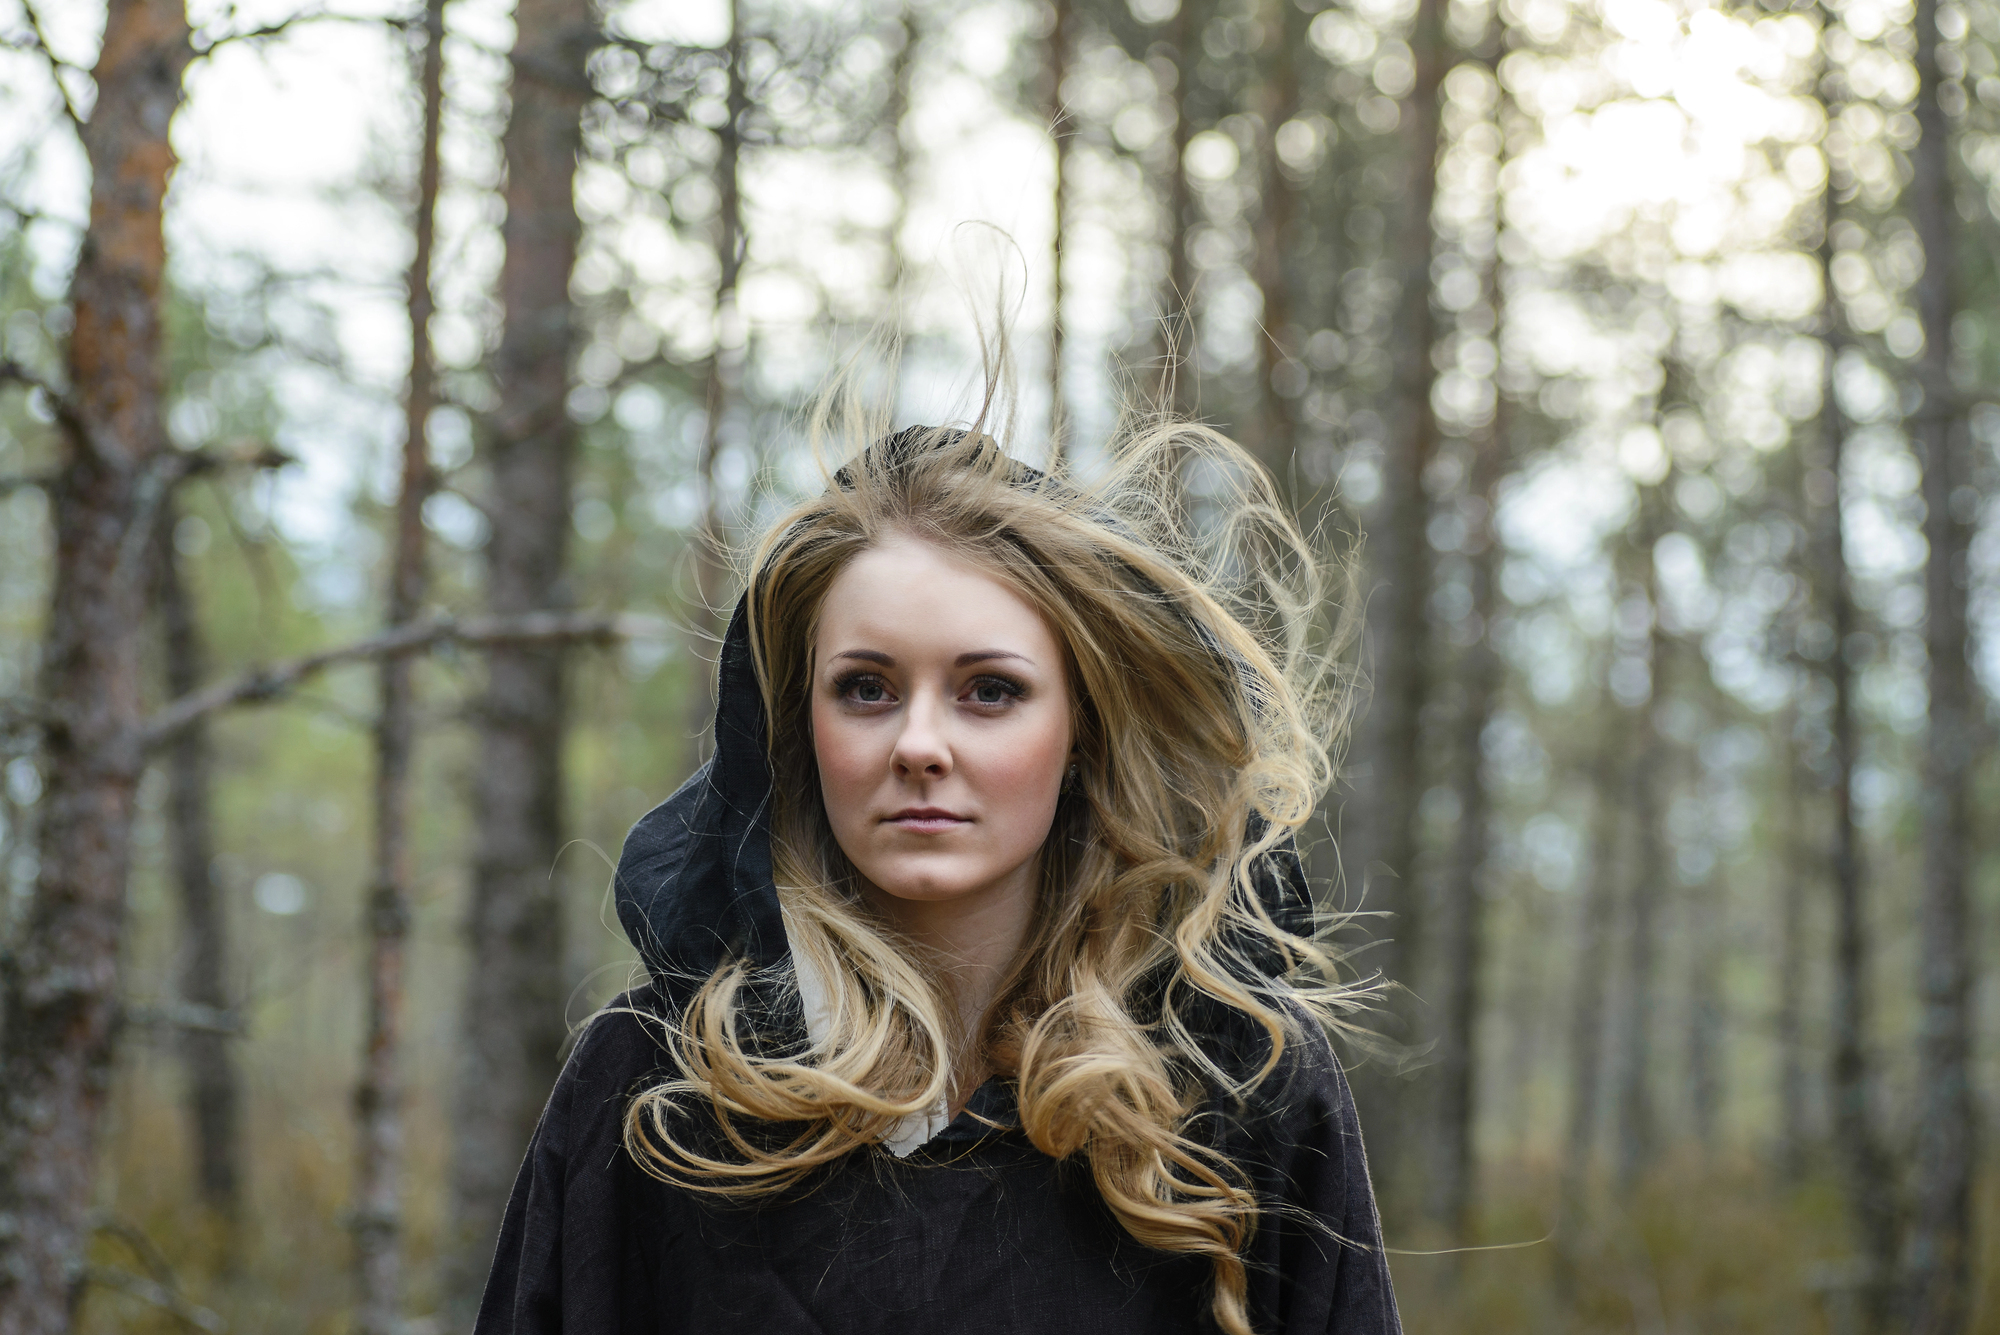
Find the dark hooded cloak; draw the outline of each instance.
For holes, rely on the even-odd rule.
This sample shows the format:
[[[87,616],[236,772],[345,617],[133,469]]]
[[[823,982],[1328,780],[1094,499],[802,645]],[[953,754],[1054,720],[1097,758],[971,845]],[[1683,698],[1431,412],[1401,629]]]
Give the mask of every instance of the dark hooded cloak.
[[[996,1076],[976,1091],[964,1112],[905,1159],[876,1146],[855,1151],[778,1196],[728,1202],[668,1185],[642,1172],[622,1145],[623,1118],[632,1096],[671,1072],[653,1016],[672,1015],[725,959],[780,966],[790,955],[771,869],[765,715],[740,602],[721,649],[714,758],[629,832],[617,872],[618,917],[649,969],[650,985],[622,997],[583,1030],[540,1120],[508,1206],[474,1335],[903,1335],[962,1330],[1011,1335],[1155,1335],[1212,1331],[1210,1262],[1137,1244],[1103,1203],[1084,1160],[1046,1157],[1017,1128],[1011,1081]],[[1330,1047],[1314,1028],[1256,1091],[1253,1107],[1199,1118],[1209,1142],[1235,1159],[1265,1205],[1247,1255],[1251,1323],[1259,1335],[1392,1335],[1400,1330],[1352,1097]],[[1290,851],[1259,890],[1274,918],[1295,924],[1306,910],[1304,880]],[[774,1006],[780,1045],[805,1038],[801,1008]]]

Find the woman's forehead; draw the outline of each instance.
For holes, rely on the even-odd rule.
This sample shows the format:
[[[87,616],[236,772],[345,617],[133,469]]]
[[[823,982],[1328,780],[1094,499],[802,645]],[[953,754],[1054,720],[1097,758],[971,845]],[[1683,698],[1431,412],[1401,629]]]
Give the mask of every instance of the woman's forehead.
[[[1038,662],[1060,657],[1059,640],[1039,612],[995,572],[958,553],[908,535],[895,534],[856,556],[832,582],[820,611],[815,646],[822,662],[841,654],[873,652],[894,658],[916,654],[953,659],[984,652],[1013,654]]]

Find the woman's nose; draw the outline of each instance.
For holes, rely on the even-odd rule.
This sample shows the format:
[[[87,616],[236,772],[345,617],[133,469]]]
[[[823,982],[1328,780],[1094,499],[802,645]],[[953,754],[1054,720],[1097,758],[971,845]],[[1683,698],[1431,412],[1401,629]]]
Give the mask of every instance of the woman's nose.
[[[892,763],[899,777],[916,777],[941,778],[950,773],[952,762],[951,752],[945,738],[940,703],[922,696],[909,702],[904,712],[904,723],[892,755]]]

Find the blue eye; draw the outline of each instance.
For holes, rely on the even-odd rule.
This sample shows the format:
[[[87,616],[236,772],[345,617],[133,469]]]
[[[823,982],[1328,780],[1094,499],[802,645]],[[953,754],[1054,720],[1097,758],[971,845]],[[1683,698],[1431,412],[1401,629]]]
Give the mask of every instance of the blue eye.
[[[835,694],[841,699],[858,704],[870,705],[889,702],[893,698],[884,680],[873,673],[857,672],[840,677],[834,683]]]
[[[1025,689],[1018,683],[996,677],[983,677],[974,682],[970,690],[970,695],[974,703],[990,706],[1002,705],[1025,694]]]

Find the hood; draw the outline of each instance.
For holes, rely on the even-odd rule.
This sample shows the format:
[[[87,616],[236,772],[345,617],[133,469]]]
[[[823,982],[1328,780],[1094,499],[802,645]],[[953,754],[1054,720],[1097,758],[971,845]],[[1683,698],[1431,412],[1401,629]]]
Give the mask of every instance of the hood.
[[[746,599],[738,599],[720,653],[713,755],[677,792],[638,820],[627,836],[617,870],[615,893],[619,920],[662,993],[678,1007],[725,961],[739,960],[755,968],[783,963],[790,953],[773,878],[769,830],[771,791],[766,714],[751,652]],[[1312,907],[1302,865],[1292,840],[1286,839],[1257,875],[1257,894],[1276,923],[1300,935],[1311,929]],[[898,455],[920,438],[937,438],[925,428],[912,428],[881,441],[872,449]],[[1273,947],[1247,952],[1262,972],[1274,972],[1281,965]],[[1043,475],[1023,465],[1020,481],[1031,484]]]
[[[627,836],[616,873],[616,906],[621,924],[662,991],[681,1002],[726,960],[741,960],[757,968],[782,962],[789,952],[772,871],[769,831],[771,787],[765,713],[750,646],[746,600],[740,598],[730,619],[720,654],[713,754],[676,793],[639,819]]]

